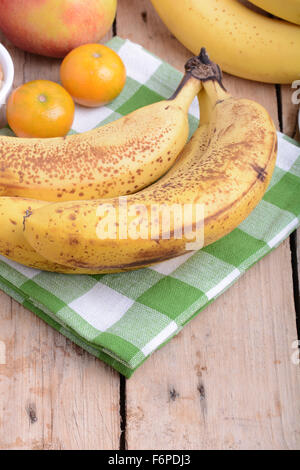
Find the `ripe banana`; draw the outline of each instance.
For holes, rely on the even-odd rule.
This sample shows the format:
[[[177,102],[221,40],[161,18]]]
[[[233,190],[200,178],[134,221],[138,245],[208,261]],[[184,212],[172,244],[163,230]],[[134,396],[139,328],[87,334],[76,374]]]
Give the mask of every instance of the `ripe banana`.
[[[300,0],[250,0],[253,4],[270,13],[278,17],[286,20],[295,24],[300,25]]]
[[[201,43],[210,51],[212,59],[218,63],[224,71],[240,77],[264,82],[289,84],[300,77],[300,27],[283,21],[266,17],[255,12],[235,0],[183,0],[174,2],[173,0],[151,0],[160,17],[173,34],[189,49],[194,52],[198,50]],[[287,2],[276,2],[283,3],[285,9]]]
[[[98,274],[98,271],[93,271],[82,268],[75,268],[63,266],[49,261],[36,252],[25,239],[24,234],[24,217],[31,212],[47,205],[48,203],[44,201],[15,197],[0,197],[0,225],[1,229],[0,238],[0,254],[11,260],[32,268],[47,271],[69,274]]]
[[[64,138],[40,139],[28,139],[0,136],[0,196],[15,196],[52,201],[63,201],[112,197],[133,193],[155,181],[169,169],[186,143],[189,129],[188,122],[188,111],[190,104],[201,88],[201,82],[192,76],[190,69],[172,98],[141,108],[114,122],[89,132]]]
[[[54,262],[67,266],[106,272],[144,267],[183,254],[188,249],[186,243],[198,238],[194,228],[199,226],[198,213],[192,210],[183,222],[177,214],[171,219],[169,233],[165,232],[160,220],[159,207],[167,208],[170,212],[176,204],[183,208],[187,205],[192,204],[204,207],[204,244],[208,245],[231,231],[245,219],[261,199],[269,183],[276,161],[277,137],[273,122],[265,109],[257,103],[246,99],[234,99],[222,87],[218,71],[203,52],[199,57],[206,67],[206,77],[202,77],[205,94],[200,93],[200,103],[204,110],[199,128],[184,149],[172,169],[156,183],[136,194],[119,199],[71,202],[51,204],[34,211],[26,220],[24,233],[27,240],[38,253]],[[121,203],[126,203],[128,217],[125,225]],[[103,236],[102,230],[106,223],[108,237]]]
[[[45,202],[22,198],[0,197],[0,224],[1,228],[0,239],[0,254],[12,260],[32,268],[55,272],[66,272],[71,273],[75,270],[71,268],[64,268],[54,263],[49,262],[43,257],[34,251],[25,238],[23,233],[24,229],[24,217],[33,210],[43,207],[48,204]]]

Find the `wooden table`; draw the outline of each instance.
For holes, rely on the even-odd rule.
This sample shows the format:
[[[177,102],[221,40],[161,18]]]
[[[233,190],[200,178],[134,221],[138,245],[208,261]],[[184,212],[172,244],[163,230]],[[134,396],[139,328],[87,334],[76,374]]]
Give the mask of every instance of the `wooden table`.
[[[128,382],[107,366],[74,345],[6,295],[0,292],[0,340],[6,343],[7,363],[0,366],[0,448],[5,449],[219,449],[300,449],[300,379],[299,366],[292,364],[293,344],[297,339],[296,310],[299,316],[299,290],[297,270],[297,243],[295,233],[276,250],[256,265],[234,286],[210,306],[165,347],[153,355]],[[190,53],[165,28],[148,0],[120,0],[116,22],[109,36],[116,34],[139,43],[181,70]],[[251,82],[225,75],[225,85],[234,95],[254,98],[267,108],[279,129],[292,136],[296,133],[296,106],[291,104],[291,89],[286,86],[282,87]],[[33,56],[16,49],[3,39],[13,56],[16,69],[15,86],[32,79],[43,78],[58,80],[59,61]],[[300,242],[298,236],[298,260]]]

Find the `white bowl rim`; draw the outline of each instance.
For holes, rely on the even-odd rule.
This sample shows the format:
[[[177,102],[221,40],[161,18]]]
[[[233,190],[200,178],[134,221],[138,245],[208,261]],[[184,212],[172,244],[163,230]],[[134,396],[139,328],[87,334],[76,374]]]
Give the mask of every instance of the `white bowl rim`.
[[[0,90],[0,106],[6,103],[1,103],[2,100],[5,101],[9,92],[10,92],[11,88],[13,84],[14,76],[14,67],[12,59],[9,53],[5,47],[0,43],[0,57],[3,58],[3,61],[0,60],[2,67],[2,69],[6,63],[6,69],[8,70],[3,70],[4,74],[4,82],[2,87]]]

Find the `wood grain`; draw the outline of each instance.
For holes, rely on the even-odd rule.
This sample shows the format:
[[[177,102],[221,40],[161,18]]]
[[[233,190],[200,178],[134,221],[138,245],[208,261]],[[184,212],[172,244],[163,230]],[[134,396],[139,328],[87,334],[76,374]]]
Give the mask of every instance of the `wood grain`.
[[[6,364],[0,366],[0,449],[30,449],[37,450],[52,449],[117,449],[119,444],[119,376],[99,361],[73,344],[4,294],[0,292],[0,339],[6,346]]]
[[[119,392],[119,375],[101,362],[73,344],[3,293],[0,292],[0,341],[4,342],[6,350],[6,364],[0,365],[0,449],[118,449],[120,436]],[[47,79],[59,81],[59,60],[48,59],[21,52],[4,40],[13,57],[15,68],[15,87],[27,81],[35,79]]]
[[[241,280],[188,325],[173,341],[152,356],[127,384],[126,392],[127,406],[127,430],[126,435],[128,449],[293,449],[300,448],[300,382],[299,369],[291,363],[292,343],[297,337],[296,333],[289,242],[287,242],[249,271]],[[119,3],[117,27],[118,34],[140,43],[181,70],[190,53],[173,38],[157,16],[149,2],[145,0],[124,0]],[[237,96],[246,96],[257,100],[267,108],[278,126],[277,104],[275,87],[246,81],[226,75],[224,79],[228,89]],[[133,16],[135,18],[133,31],[131,24]]]

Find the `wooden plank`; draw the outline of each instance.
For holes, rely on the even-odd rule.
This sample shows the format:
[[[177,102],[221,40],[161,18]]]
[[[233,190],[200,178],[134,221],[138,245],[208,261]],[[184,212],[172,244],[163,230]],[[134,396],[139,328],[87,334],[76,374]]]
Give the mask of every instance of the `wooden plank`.
[[[119,378],[117,374],[87,353],[84,352],[4,294],[0,292],[0,339],[6,346],[6,364],[0,365],[0,405],[1,409],[0,430],[0,449],[29,449],[34,450],[53,449],[117,449],[119,444]]]
[[[97,449],[118,449],[120,436],[119,391],[119,375],[99,361],[73,344],[0,291],[0,340],[6,349],[6,359],[5,364],[0,365],[0,449],[72,449],[76,450]],[[59,80],[59,61],[26,54],[9,45],[9,49],[13,56],[16,70],[15,87],[28,80],[41,78]]]
[[[127,405],[127,425],[126,436],[128,449],[275,449],[300,448],[300,384],[299,369],[291,363],[292,343],[296,338],[289,242],[287,241],[253,268],[234,286],[183,329],[181,333],[163,349],[153,355],[127,383],[126,391]],[[182,70],[185,59],[191,55],[170,34],[157,16],[148,0],[124,0],[119,3],[117,33],[138,42]],[[275,90],[273,86],[247,82],[233,77],[225,76],[225,84],[236,96],[248,96],[261,102],[269,111],[278,125]]]

